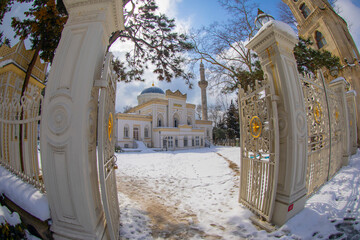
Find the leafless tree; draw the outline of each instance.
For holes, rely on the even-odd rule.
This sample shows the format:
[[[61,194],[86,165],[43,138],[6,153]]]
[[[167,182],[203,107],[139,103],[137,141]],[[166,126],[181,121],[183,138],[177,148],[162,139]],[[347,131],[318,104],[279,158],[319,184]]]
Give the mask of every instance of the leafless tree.
[[[127,105],[123,107],[123,112],[125,113],[129,111],[129,110],[133,108],[131,105]]]
[[[218,104],[212,104],[208,106],[209,120],[211,120],[214,124],[214,126],[218,126],[218,124],[221,120],[221,118],[224,114],[224,112],[222,110],[221,105],[217,103]]]
[[[284,22],[290,25],[293,29],[297,31],[297,22],[295,18],[288,5],[286,4],[282,1],[279,1],[277,7],[278,5],[279,16],[279,20]]]
[[[210,80],[210,87],[222,87],[224,92],[231,92],[237,89],[239,83],[245,89],[249,85],[253,85],[254,78],[262,78],[262,72],[259,64],[257,64],[256,57],[250,50],[245,47],[246,43],[256,34],[257,30],[254,23],[256,16],[257,5],[251,0],[218,0],[221,4],[229,13],[232,16],[227,23],[215,23],[208,27],[205,27],[192,35],[194,50],[197,56],[195,60],[203,59],[207,63],[207,67],[209,71],[208,79]]]
[[[202,118],[202,111],[201,104],[197,104],[199,105],[196,105],[196,110],[195,108],[196,115],[196,119],[197,119],[201,120]]]

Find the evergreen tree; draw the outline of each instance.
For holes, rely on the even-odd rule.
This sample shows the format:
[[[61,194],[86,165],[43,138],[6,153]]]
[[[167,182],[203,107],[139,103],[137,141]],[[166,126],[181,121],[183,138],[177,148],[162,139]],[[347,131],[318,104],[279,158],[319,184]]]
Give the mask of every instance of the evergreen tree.
[[[220,120],[217,125],[213,128],[213,138],[215,143],[217,143],[221,141],[226,140],[226,125],[224,119],[220,119]]]
[[[5,14],[11,10],[11,7],[14,2],[14,0],[1,0],[0,3],[0,25],[2,25]],[[1,47],[4,43],[5,44],[9,46],[10,46],[10,41],[9,39],[3,36],[3,32],[1,30],[0,33],[0,45]],[[2,38],[4,37],[4,39]]]
[[[163,80],[170,82],[175,77],[182,77],[191,88],[190,80],[194,75],[185,71],[185,66],[186,60],[181,53],[194,47],[187,41],[188,37],[184,34],[179,34],[174,31],[175,27],[175,19],[169,19],[166,15],[157,13],[158,7],[154,0],[142,0],[143,5],[138,8],[138,12],[133,14],[129,19],[125,25],[125,30],[115,32],[110,40],[110,46],[118,37],[122,41],[132,41],[133,47],[130,51],[126,53],[126,58],[124,62],[118,60],[114,61],[117,65],[118,75],[121,81],[129,82],[133,80],[137,80],[144,81],[143,76],[144,70],[149,68],[149,63],[155,67],[154,72],[159,80]]]
[[[55,0],[34,0],[31,8],[24,14],[27,18],[21,21],[17,18],[13,18],[12,22],[12,26],[15,30],[16,36],[20,36],[21,39],[25,39],[29,37],[32,45],[31,47],[34,51],[33,56],[29,64],[23,84],[21,94],[21,96],[24,96],[26,90],[34,67],[40,51],[40,58],[51,63],[52,61],[61,36],[61,33],[67,20],[67,13],[63,5],[59,4],[59,8],[55,5]],[[27,0],[19,0],[19,2],[24,2]]]
[[[11,47],[11,44],[10,39],[9,39],[6,37],[3,38],[3,32],[0,32],[0,47],[4,44],[8,46],[9,47]]]
[[[234,139],[239,137],[240,136],[239,131],[239,116],[238,109],[235,105],[231,99],[231,102],[228,110],[226,114],[226,121],[227,131],[226,131],[228,139]]]
[[[329,52],[325,50],[318,50],[311,48],[313,43],[308,39],[306,40],[300,37],[298,44],[294,47],[294,53],[297,63],[299,72],[313,73],[317,70],[323,68],[327,68],[329,71],[333,67],[337,67],[340,69],[341,65],[338,57],[334,56]]]

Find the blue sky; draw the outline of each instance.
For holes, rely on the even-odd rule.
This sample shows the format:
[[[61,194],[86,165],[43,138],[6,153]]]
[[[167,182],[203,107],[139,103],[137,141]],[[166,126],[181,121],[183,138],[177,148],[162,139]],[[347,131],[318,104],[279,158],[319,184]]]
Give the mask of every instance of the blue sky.
[[[227,20],[228,14],[220,5],[217,0],[158,0],[160,11],[176,19],[180,29],[199,28],[205,25],[208,25],[216,21],[220,22]],[[117,104],[116,111],[122,111],[124,106],[128,105],[135,106],[137,103],[136,97],[145,87],[150,87],[153,82],[162,89],[170,89],[174,91],[178,89],[182,92],[187,94],[189,103],[200,104],[200,90],[197,84],[198,76],[193,80],[194,88],[189,90],[182,79],[175,79],[170,83],[160,82],[156,80],[155,76],[149,74],[146,83],[118,84]],[[360,0],[337,0],[342,12],[341,14],[349,24],[351,28],[351,33],[358,46],[360,46],[360,21],[357,20],[360,13]],[[276,6],[280,0],[269,0],[265,1],[255,1],[263,11],[272,15],[277,19],[279,12]],[[236,99],[234,95],[227,96],[221,95],[216,92],[208,92],[208,101],[210,105],[220,101],[225,101],[229,102],[232,99]],[[121,46],[114,46],[114,50],[121,49]],[[198,74],[198,67],[195,67],[195,74]]]
[[[156,0],[159,6],[160,11],[175,19],[180,30],[188,30],[194,28],[196,29],[210,24],[216,21],[220,22],[227,20],[228,14],[220,5],[217,0]],[[182,93],[187,93],[188,97],[188,102],[196,104],[200,104],[200,90],[197,85],[198,77],[193,80],[194,88],[190,90],[182,79],[175,79],[170,83],[158,82],[153,74],[147,72],[146,76],[147,82],[136,82],[128,84],[118,83],[117,103],[116,110],[121,112],[124,106],[129,105],[134,106],[138,103],[136,97],[144,88],[149,87],[154,82],[156,86],[160,87],[165,90],[170,89],[174,91],[179,89]],[[341,10],[341,15],[348,23],[350,27],[350,31],[358,47],[360,46],[360,23],[359,19],[360,11],[360,0],[338,0],[337,3]],[[14,35],[11,31],[10,24],[12,16],[17,16],[21,18],[24,4],[13,6],[12,12],[5,16],[3,24],[0,29],[4,31],[5,35],[10,38]],[[278,12],[277,5],[280,0],[270,0],[264,1],[254,0],[263,11],[272,15],[278,20]],[[229,101],[236,96],[217,96],[218,93],[208,93],[208,100],[210,104],[223,100]],[[120,56],[122,50],[127,47],[116,42],[112,49],[116,56]],[[198,68],[194,70],[197,75]],[[17,42],[13,39],[12,44]],[[28,43],[26,47],[30,47]]]

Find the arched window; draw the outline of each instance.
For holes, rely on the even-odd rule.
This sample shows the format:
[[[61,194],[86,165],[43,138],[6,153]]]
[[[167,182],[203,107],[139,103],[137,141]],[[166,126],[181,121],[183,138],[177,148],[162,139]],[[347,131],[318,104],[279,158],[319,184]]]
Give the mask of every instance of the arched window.
[[[157,120],[157,125],[158,127],[162,127],[164,125],[163,120],[163,116],[160,114],[159,113]]]
[[[191,126],[192,124],[191,117],[188,117],[187,120],[187,125]]]
[[[302,5],[301,3],[300,9],[301,13],[302,13],[305,19],[310,15],[310,10],[306,5],[304,2]]]
[[[128,138],[129,136],[129,128],[126,124],[126,126],[124,126],[124,138]]]
[[[147,125],[144,130],[144,137],[147,138],[149,137],[149,131]]]
[[[174,127],[178,127],[179,125],[179,118],[178,114],[174,114],[173,120],[174,122]]]
[[[322,33],[318,31],[315,32],[315,37],[316,43],[319,49],[321,49],[325,44],[326,46],[326,41]]]

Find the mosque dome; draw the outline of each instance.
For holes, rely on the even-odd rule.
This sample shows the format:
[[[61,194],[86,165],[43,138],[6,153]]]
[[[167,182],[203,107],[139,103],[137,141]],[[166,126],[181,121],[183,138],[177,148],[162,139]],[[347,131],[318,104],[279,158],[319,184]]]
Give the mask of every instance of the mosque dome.
[[[163,90],[157,87],[153,86],[148,88],[147,88],[142,91],[140,95],[150,93],[152,93],[165,94]]]
[[[139,105],[149,101],[153,99],[164,99],[166,98],[165,93],[161,88],[153,86],[155,85],[153,83],[152,86],[143,90],[138,96],[137,99],[138,99],[138,103]]]

